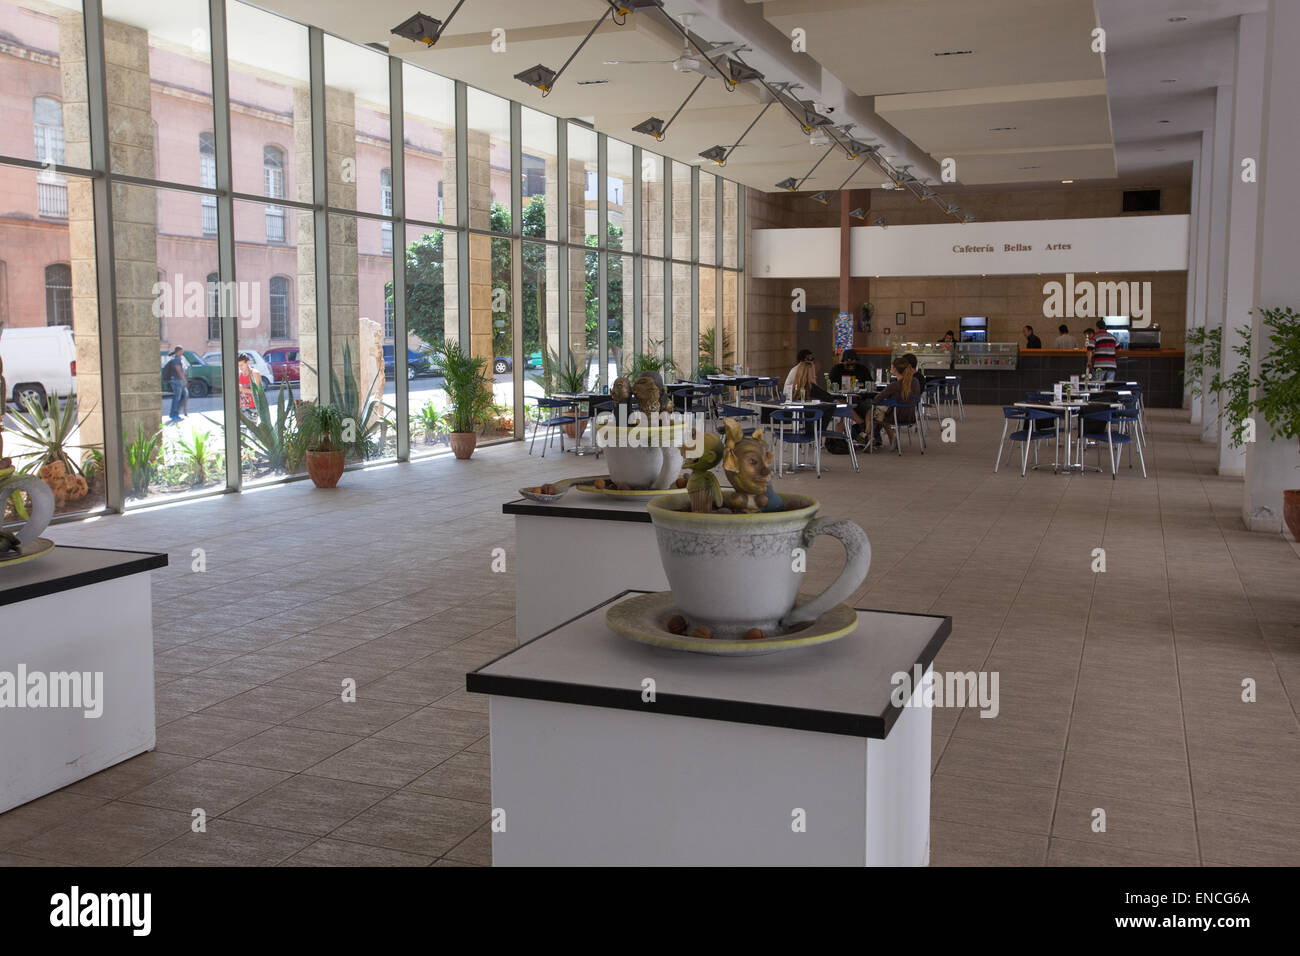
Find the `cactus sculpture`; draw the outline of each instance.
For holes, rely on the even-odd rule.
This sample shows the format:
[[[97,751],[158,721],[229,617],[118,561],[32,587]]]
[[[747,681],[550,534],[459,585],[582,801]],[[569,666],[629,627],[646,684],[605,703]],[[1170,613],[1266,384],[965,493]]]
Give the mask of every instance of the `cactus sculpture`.
[[[684,466],[692,472],[685,489],[691,500],[691,511],[698,513],[707,513],[722,506],[723,498],[719,482],[710,470],[722,461],[724,450],[722,439],[715,434],[705,433],[702,437],[702,445],[699,456],[685,459]]]

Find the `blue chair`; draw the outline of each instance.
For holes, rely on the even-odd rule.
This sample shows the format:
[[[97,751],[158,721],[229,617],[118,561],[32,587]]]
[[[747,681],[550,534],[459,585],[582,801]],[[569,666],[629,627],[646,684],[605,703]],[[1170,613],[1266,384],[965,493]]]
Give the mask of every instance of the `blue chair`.
[[[901,458],[901,434],[904,429],[915,429],[918,437],[921,454],[925,454],[925,441],[923,409],[921,407],[922,396],[910,401],[903,401],[895,399],[890,399],[876,403],[876,407],[888,409],[887,415],[892,416],[892,423],[895,433],[894,442],[897,453]],[[908,408],[915,409],[913,421],[900,423],[898,419],[898,410]],[[911,443],[911,431],[907,434]]]
[[[757,423],[758,414],[755,409],[726,404],[721,404],[718,409],[718,419],[742,419]],[[744,434],[748,435],[753,432],[756,424],[742,425]]]
[[[953,375],[945,375],[941,381],[941,387],[940,396],[942,401],[946,402],[951,410],[955,408],[961,421],[964,421],[964,404],[962,398],[960,377]]]
[[[780,381],[775,377],[764,377],[757,380],[755,387],[755,395],[769,401],[775,401],[779,400]]]
[[[1056,447],[1054,462],[1059,465],[1059,417],[1054,413],[1046,410],[1021,408],[1014,406],[1005,406],[1003,410],[1004,418],[1004,427],[995,464],[995,474],[999,469],[1004,446],[1007,440],[1023,443],[1022,458],[1022,478],[1027,472],[1029,447],[1033,444],[1035,467],[1038,463],[1038,441],[1050,438],[1054,440]],[[1023,423],[1024,427],[1008,433],[1012,421]],[[1039,423],[1046,423],[1049,419],[1052,423],[1050,428],[1041,427]]]
[[[922,409],[932,410],[936,421],[942,417],[940,406],[942,399],[941,395],[942,379],[935,379],[926,380],[922,395]]]
[[[779,477],[783,477],[784,449],[787,443],[795,447],[792,471],[798,467],[798,448],[802,445],[812,445],[817,476],[821,477],[820,453],[822,409],[796,407],[773,410],[769,422],[777,428],[778,446],[777,460]]]
[[[556,414],[547,415],[570,407],[569,403],[561,399],[553,399],[539,396],[535,399],[538,412],[538,420],[535,425],[529,451],[530,456],[533,451],[539,430],[546,429],[543,444],[542,457],[545,457],[547,445],[552,441],[556,431],[560,429],[560,451],[564,452],[564,436],[562,426],[576,424],[576,418],[570,415]]]
[[[1121,456],[1124,446],[1128,446],[1129,467],[1132,468],[1132,450],[1136,445],[1144,480],[1147,476],[1141,443],[1130,429],[1135,427],[1139,420],[1139,411],[1135,408],[1126,408],[1088,413],[1083,416],[1085,420],[1104,423],[1106,443],[1110,455],[1112,479],[1116,478],[1117,457],[1116,446],[1119,445]],[[1098,460],[1100,465],[1100,450],[1102,443],[1100,435],[1093,435],[1092,439],[1096,444],[1098,452]]]

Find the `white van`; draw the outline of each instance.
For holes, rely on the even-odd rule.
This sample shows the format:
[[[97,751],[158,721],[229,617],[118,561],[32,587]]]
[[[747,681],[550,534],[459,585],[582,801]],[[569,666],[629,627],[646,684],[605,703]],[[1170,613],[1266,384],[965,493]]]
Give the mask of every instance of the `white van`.
[[[63,398],[76,395],[76,355],[72,327],[60,325],[35,327],[7,328],[0,331],[0,357],[3,361],[5,382],[12,402],[21,409],[23,396],[28,396],[40,404],[45,404],[47,394]]]

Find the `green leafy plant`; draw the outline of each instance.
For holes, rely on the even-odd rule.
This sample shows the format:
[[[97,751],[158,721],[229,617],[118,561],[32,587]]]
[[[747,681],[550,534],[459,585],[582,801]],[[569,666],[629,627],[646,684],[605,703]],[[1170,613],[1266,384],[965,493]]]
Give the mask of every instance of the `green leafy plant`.
[[[239,420],[246,445],[252,448],[260,460],[275,473],[295,470],[301,464],[300,443],[295,443],[296,424],[295,411],[291,390],[283,382],[280,386],[275,417],[271,415],[264,388],[255,381],[252,385],[256,417],[241,408],[239,412]]]
[[[348,444],[344,439],[345,418],[336,406],[304,403],[298,407],[298,427],[305,450],[313,452],[330,452],[344,450]]]
[[[344,421],[340,447],[352,460],[366,460],[376,455],[380,449],[380,443],[375,437],[383,427],[385,412],[389,407],[375,394],[380,372],[376,372],[369,386],[364,392],[359,389],[353,369],[350,344],[345,341],[342,358],[342,376],[331,376],[331,403]]]
[[[1215,391],[1213,384],[1205,385],[1206,374],[1211,373],[1213,379],[1217,381],[1222,357],[1222,327],[1216,327],[1208,330],[1204,327],[1197,327],[1187,331],[1185,338],[1185,379],[1193,397],[1201,398],[1207,391]]]
[[[426,443],[432,443],[447,430],[447,422],[442,412],[433,400],[428,400],[411,418],[412,425],[421,429],[424,433],[424,439]]]
[[[98,448],[90,448],[85,455],[81,465],[83,474],[88,481],[101,476],[104,472],[104,455],[102,450]]]
[[[1280,308],[1261,309],[1263,327],[1268,330],[1268,352],[1261,357],[1259,374],[1252,384],[1257,392],[1251,407],[1269,423],[1274,437],[1293,438],[1300,436],[1300,314],[1290,307]]]
[[[675,360],[665,354],[664,344],[663,340],[655,339],[647,339],[645,343],[648,351],[635,353],[631,357],[631,361],[622,374],[633,382],[642,374],[646,372],[658,372],[664,375],[671,373],[675,374],[678,368]]]
[[[137,433],[133,440],[125,431],[123,437],[124,452],[134,494],[139,497],[144,497],[156,472],[161,446],[161,428],[151,431],[142,423],[137,426]]]
[[[698,369],[701,376],[722,372],[727,359],[731,353],[731,344],[730,337],[723,328],[719,342],[718,330],[713,327],[700,331],[698,354]]]
[[[457,342],[443,342],[439,347],[425,347],[434,374],[443,377],[449,402],[449,427],[453,433],[472,432],[486,422],[491,414],[493,397],[485,379],[488,359],[468,355]]]
[[[1240,359],[1234,370],[1226,377],[1222,376],[1221,361],[1222,328],[1217,328],[1199,337],[1210,344],[1205,350],[1213,361],[1212,367],[1208,363],[1204,369],[1213,368],[1214,372],[1210,382],[1201,389],[1198,381],[1194,381],[1191,388],[1193,395],[1209,394],[1216,396],[1220,403],[1220,411],[1228,425],[1229,441],[1235,447],[1239,447],[1243,442],[1242,431],[1245,420],[1250,414],[1252,406],[1250,397],[1251,377],[1252,329],[1248,324],[1237,329],[1242,341],[1231,348]],[[1197,332],[1206,333],[1203,328]]]
[[[214,450],[211,444],[212,433],[201,430],[196,430],[177,438],[176,446],[188,471],[191,483],[197,486],[205,485],[208,479],[207,470]]]
[[[75,401],[70,398],[61,404],[56,395],[49,394],[44,406],[28,396],[23,397],[24,412],[13,412],[14,432],[35,449],[24,456],[31,459],[19,470],[33,475],[46,465],[55,462],[62,462],[68,474],[81,474],[81,469],[69,453],[69,449],[77,446],[72,440],[73,433],[89,418],[89,412],[78,421],[75,417]]]

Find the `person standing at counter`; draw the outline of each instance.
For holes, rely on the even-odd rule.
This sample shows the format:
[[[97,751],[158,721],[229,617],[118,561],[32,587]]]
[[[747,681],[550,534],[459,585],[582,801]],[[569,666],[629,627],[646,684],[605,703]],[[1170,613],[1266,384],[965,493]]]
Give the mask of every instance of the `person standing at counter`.
[[[1026,337],[1025,349],[1042,349],[1042,344],[1040,339],[1035,333],[1031,325],[1025,325],[1023,329],[1023,333]]]
[[[1099,319],[1096,324],[1097,329],[1088,348],[1088,370],[1100,381],[1111,381],[1115,379],[1117,364],[1116,352],[1118,341],[1106,326],[1104,320]]]
[[[950,352],[955,350],[956,340],[953,330],[948,330],[945,334],[943,338],[938,344],[944,351]]]
[[[1070,334],[1067,325],[1063,324],[1058,327],[1059,334],[1054,343],[1054,348],[1062,350],[1074,350],[1080,347],[1077,340]]]

